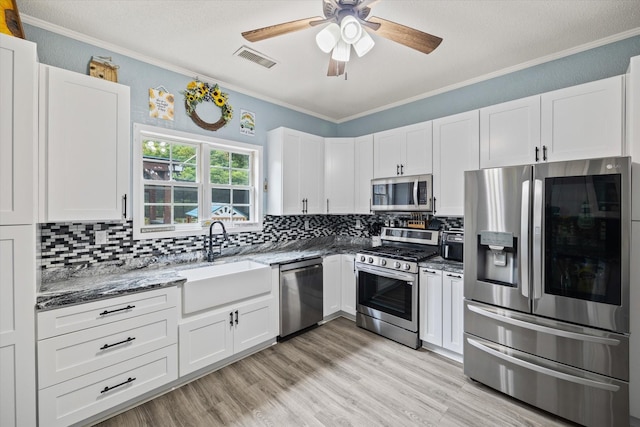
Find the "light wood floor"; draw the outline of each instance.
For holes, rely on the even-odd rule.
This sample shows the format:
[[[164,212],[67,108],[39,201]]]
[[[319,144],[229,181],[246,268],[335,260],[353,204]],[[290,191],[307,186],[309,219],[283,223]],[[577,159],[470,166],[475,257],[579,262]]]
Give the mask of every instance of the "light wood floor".
[[[461,365],[423,349],[414,350],[356,327],[355,322],[342,318],[338,318],[306,333],[262,351],[104,422],[100,426],[246,426],[412,426],[417,425],[440,426],[555,426],[570,425],[550,415],[496,392],[465,377]]]

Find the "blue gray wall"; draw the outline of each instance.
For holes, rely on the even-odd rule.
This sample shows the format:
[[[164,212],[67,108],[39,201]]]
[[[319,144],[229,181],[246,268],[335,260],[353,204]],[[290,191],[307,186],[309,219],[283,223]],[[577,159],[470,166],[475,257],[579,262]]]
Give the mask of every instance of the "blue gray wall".
[[[498,77],[467,86],[347,122],[341,123],[338,127],[338,136],[357,136],[446,116],[550,91],[623,74],[627,71],[631,57],[640,55],[640,35],[595,48]]]
[[[37,43],[38,58],[41,63],[85,74],[88,72],[88,64],[92,56],[103,56],[112,57],[113,62],[119,66],[118,75],[118,82],[130,87],[131,99],[131,121],[156,126],[265,146],[267,131],[282,126],[322,136],[336,136],[337,127],[335,123],[323,120],[240,93],[229,90],[222,85],[223,91],[229,93],[229,99],[234,111],[234,117],[226,126],[215,132],[208,131],[196,126],[186,114],[181,93],[195,76],[188,76],[153,65],[30,25],[24,24],[26,39]],[[149,100],[148,89],[161,85],[176,96],[174,121],[170,121],[149,117],[148,104]],[[250,110],[256,114],[256,132],[254,137],[240,134],[239,127],[240,109]],[[218,115],[215,119],[206,121],[215,122],[220,118],[218,109]],[[199,108],[198,113],[202,115]]]
[[[230,100],[235,112],[234,119],[223,128],[214,133],[217,137],[255,144],[264,145],[267,131],[282,126],[326,137],[337,136],[358,136],[405,125],[433,119],[507,101],[626,73],[630,57],[640,55],[640,35],[474,84],[346,122],[337,124],[311,116],[224,88],[230,95]],[[37,43],[40,62],[86,74],[88,63],[93,55],[112,56],[114,63],[120,65],[118,81],[131,87],[131,111],[132,121],[211,136],[211,132],[197,127],[185,113],[180,92],[194,76],[187,76],[29,25],[25,25],[26,38]],[[171,122],[148,117],[148,88],[163,86],[176,96],[175,121]],[[256,113],[257,125],[255,137],[240,135],[238,121],[240,109],[245,109]]]

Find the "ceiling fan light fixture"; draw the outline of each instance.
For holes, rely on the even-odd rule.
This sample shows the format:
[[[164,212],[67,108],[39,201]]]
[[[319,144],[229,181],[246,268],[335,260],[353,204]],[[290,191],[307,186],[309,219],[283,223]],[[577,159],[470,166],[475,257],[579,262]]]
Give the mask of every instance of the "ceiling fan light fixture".
[[[348,62],[350,57],[351,45],[347,43],[340,39],[333,50],[332,55],[332,59],[343,62]]]
[[[363,32],[361,25],[355,17],[351,15],[346,15],[342,20],[340,24],[340,30],[343,41],[348,44],[352,44],[356,42],[360,39]]]
[[[362,31],[362,36],[358,41],[353,44],[354,49],[359,58],[366,54],[374,47],[375,43],[373,39],[366,31]]]
[[[341,35],[341,30],[339,25],[335,23],[330,23],[316,35],[316,42],[319,48],[325,53],[329,53],[336,45],[340,39]]]

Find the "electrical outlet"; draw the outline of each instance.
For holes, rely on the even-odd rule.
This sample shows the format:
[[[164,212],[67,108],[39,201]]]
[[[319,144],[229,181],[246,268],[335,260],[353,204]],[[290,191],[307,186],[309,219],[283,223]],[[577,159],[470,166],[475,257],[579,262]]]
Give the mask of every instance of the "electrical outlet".
[[[107,242],[107,231],[105,230],[97,230],[99,231],[95,231],[95,244],[99,245],[108,243]]]
[[[356,219],[355,224],[355,228],[358,229],[362,229],[362,224],[360,219]]]
[[[306,230],[310,230],[310,224],[308,219],[305,219],[304,222],[304,229]]]

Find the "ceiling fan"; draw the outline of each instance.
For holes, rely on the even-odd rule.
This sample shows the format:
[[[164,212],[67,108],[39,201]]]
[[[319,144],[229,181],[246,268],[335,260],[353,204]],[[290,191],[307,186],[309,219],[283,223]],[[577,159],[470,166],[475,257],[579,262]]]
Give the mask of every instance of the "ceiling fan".
[[[243,32],[242,36],[251,43],[324,24],[329,24],[316,35],[316,41],[320,49],[326,53],[332,52],[327,73],[328,76],[339,76],[345,73],[345,67],[350,58],[351,46],[359,57],[369,52],[375,43],[367,31],[427,54],[437,48],[442,41],[442,38],[390,21],[377,17],[369,17],[372,5],[379,0],[322,0],[324,18],[314,17],[292,21]]]

